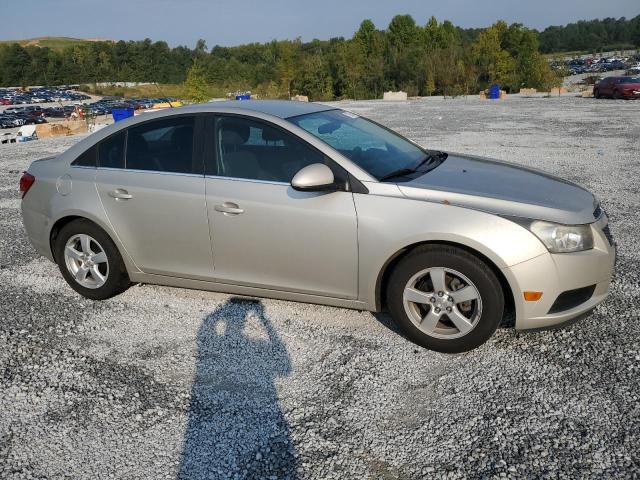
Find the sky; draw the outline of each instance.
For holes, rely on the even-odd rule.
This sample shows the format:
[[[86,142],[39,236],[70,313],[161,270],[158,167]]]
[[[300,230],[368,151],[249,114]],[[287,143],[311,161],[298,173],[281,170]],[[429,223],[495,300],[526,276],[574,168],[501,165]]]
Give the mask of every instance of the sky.
[[[209,47],[216,45],[229,46],[252,42],[265,42],[274,39],[293,39],[299,37],[304,41],[342,36],[351,37],[363,19],[371,18],[379,29],[385,29],[393,15],[408,13],[422,26],[432,14],[440,21],[447,19],[462,27],[485,27],[500,19],[539,29],[552,25],[562,25],[576,20],[623,16],[630,18],[640,14],[640,0],[638,0],[396,0],[123,0],[0,0],[0,40],[21,39],[45,36],[57,36],[135,40],[147,38],[167,41],[171,46],[184,45],[193,47],[199,37],[205,39]]]

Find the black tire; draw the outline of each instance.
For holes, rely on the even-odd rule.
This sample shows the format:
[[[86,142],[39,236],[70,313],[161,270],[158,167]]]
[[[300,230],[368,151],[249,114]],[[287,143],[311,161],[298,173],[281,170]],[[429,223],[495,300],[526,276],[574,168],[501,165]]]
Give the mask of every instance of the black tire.
[[[600,93],[598,89],[595,89],[594,92],[594,96],[596,99],[600,99],[601,97]]]
[[[504,310],[504,296],[500,282],[489,266],[477,257],[463,249],[444,245],[425,245],[417,248],[402,258],[391,273],[387,289],[387,305],[392,317],[413,342],[428,349],[445,353],[459,353],[471,350],[483,344],[491,337],[502,321]],[[442,267],[461,273],[471,281],[479,293],[482,307],[474,327],[467,333],[456,338],[438,338],[421,331],[411,320],[404,306],[404,288],[415,275],[424,269]],[[445,327],[448,319],[444,317],[444,323],[437,323]]]
[[[60,231],[55,240],[54,255],[62,275],[70,286],[84,297],[94,300],[105,300],[121,293],[127,289],[131,283],[122,258],[115,244],[104,230],[91,221],[84,219],[79,219],[66,224]],[[64,252],[65,246],[70,238],[80,234],[86,234],[96,240],[102,248],[107,257],[108,267],[108,273],[105,283],[97,288],[88,288],[78,283],[67,267]]]

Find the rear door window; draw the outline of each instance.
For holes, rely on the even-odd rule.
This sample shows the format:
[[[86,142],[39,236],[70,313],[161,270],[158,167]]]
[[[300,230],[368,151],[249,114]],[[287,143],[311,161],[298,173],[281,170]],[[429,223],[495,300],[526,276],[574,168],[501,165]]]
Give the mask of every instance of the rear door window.
[[[131,127],[128,132],[126,162],[126,169],[182,173],[202,173],[202,165],[197,162],[193,153],[195,116],[178,116],[147,122],[138,126]]]

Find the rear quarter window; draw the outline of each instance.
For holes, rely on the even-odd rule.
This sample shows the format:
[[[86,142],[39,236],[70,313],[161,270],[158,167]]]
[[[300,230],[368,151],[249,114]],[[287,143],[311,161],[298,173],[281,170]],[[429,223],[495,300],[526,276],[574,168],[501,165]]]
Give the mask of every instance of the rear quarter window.
[[[94,145],[81,154],[73,161],[71,165],[75,166],[90,167],[97,167],[97,147]]]
[[[98,158],[99,166],[105,168],[124,168],[124,156],[126,132],[122,131],[100,142],[98,149]]]

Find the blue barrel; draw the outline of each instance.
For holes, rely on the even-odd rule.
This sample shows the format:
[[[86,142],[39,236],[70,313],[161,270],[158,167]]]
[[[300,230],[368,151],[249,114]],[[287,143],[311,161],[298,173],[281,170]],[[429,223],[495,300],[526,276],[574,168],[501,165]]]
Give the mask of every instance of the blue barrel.
[[[243,94],[236,95],[235,99],[238,100],[250,100],[251,96],[250,94],[245,94],[247,93]]]
[[[499,99],[500,97],[500,85],[498,84],[494,84],[489,87],[489,93],[488,98],[491,99]]]
[[[124,109],[113,109],[112,111],[112,115],[115,122],[117,122],[133,116],[134,116],[134,109],[132,108],[128,108]]]

